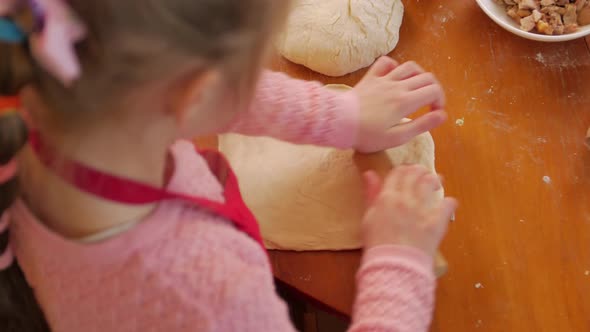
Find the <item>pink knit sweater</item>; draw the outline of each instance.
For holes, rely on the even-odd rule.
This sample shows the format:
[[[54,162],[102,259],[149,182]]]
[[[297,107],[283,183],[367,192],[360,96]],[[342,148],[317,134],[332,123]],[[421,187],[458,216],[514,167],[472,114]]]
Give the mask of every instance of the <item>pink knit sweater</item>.
[[[151,215],[127,230],[103,240],[90,243],[66,239],[50,231],[34,216],[23,202],[19,201],[12,208],[11,246],[54,332],[183,331],[295,331],[289,320],[287,307],[275,293],[272,274],[267,256],[256,242],[233,227],[228,221],[205,213],[178,201],[162,202]],[[358,101],[353,92],[343,94],[324,90],[319,84],[293,80],[281,74],[265,73],[250,111],[237,122],[232,131],[248,134],[267,135],[298,143],[311,143],[346,148],[353,144],[357,125]],[[426,331],[430,323],[433,306],[435,279],[432,272],[432,260],[421,252],[408,247],[384,246],[366,251],[357,277],[358,289],[350,331]],[[170,190],[206,197],[212,200],[223,200],[222,187],[189,142],[179,141],[170,148],[177,167],[169,184]]]

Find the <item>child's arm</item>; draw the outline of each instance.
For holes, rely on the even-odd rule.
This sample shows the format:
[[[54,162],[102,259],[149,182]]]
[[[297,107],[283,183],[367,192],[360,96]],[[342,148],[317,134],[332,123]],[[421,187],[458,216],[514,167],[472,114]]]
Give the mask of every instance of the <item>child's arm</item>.
[[[311,144],[344,148],[354,148],[363,152],[374,152],[403,144],[420,134],[436,127],[446,120],[444,94],[440,85],[433,74],[427,73],[416,64],[411,62],[399,65],[389,58],[383,57],[378,60],[359,84],[350,92],[331,91],[319,83],[293,79],[284,74],[272,72],[264,72],[259,82],[250,108],[236,119],[230,131],[247,135],[272,137],[298,144]],[[424,106],[430,106],[433,111],[408,123],[400,124],[401,120]]]
[[[374,172],[367,176],[369,209],[363,220],[363,241],[366,248],[357,278],[357,295],[350,332],[427,332],[433,308],[435,281],[432,268],[434,255],[456,205],[452,199],[439,200],[437,193],[441,186],[439,179],[424,168],[402,166],[398,168],[383,183]],[[161,293],[153,294],[153,298],[172,299],[163,303],[168,313],[165,322],[158,318],[163,327],[174,326],[180,317],[187,320],[182,323],[197,330],[218,331],[261,331],[294,332],[286,306],[276,294],[268,257],[256,242],[230,224],[211,216],[191,210],[182,214],[182,223],[175,225],[168,241],[154,249],[153,261],[149,262],[150,269],[160,271],[161,278],[154,278],[153,282],[162,287]],[[149,291],[153,292],[155,287],[150,284]]]
[[[372,249],[365,254],[362,266],[358,274],[358,290],[350,332],[367,332],[371,331],[388,332],[426,332],[431,322],[434,300],[435,280],[432,270],[432,259],[416,249],[390,246]],[[228,295],[228,303],[216,318],[224,331],[263,331],[290,332],[294,331],[285,305],[276,294],[273,284],[271,271],[267,269],[247,269],[236,269],[234,274],[227,276],[227,287],[223,289]],[[239,263],[233,262],[239,268]]]
[[[435,279],[433,271],[433,258],[448,226],[448,221],[458,205],[453,198],[440,199],[437,193],[442,187],[439,177],[422,166],[399,166],[383,182],[374,171],[367,173],[367,199],[369,207],[362,221],[364,252],[363,261],[357,275],[357,293],[350,332],[426,332],[430,326],[434,304]],[[279,328],[285,319],[284,309],[279,303],[271,284],[271,272],[260,268],[248,272],[237,260],[232,264],[224,264],[237,270],[225,274],[239,277],[230,280],[237,288],[231,291],[232,312],[242,307],[253,326],[243,331],[285,331],[290,331],[291,327]],[[230,254],[228,259],[237,257]]]
[[[357,276],[357,295],[354,306],[353,323],[349,332],[375,331],[416,332],[426,332],[430,326],[434,304],[434,296],[436,283],[433,271],[433,259],[419,250],[408,247],[388,245],[374,248],[367,251],[364,255],[362,264]]]
[[[298,144],[311,144],[344,148],[349,148],[353,146],[356,140],[358,129],[360,105],[358,95],[353,91],[343,92],[328,90],[321,83],[293,79],[282,73],[265,71],[259,81],[252,103],[247,112],[241,114],[231,129],[232,132],[254,136],[267,136]]]
[[[451,198],[440,199],[436,193],[442,187],[439,177],[421,166],[399,166],[383,182],[375,172],[367,172],[367,201],[369,206],[362,223],[365,252],[362,265],[357,276],[358,290],[353,317],[360,323],[351,331],[389,331],[390,326],[396,326],[392,331],[427,331],[430,325],[434,299],[435,279],[433,273],[433,257],[447,229],[450,218],[457,206],[457,202]],[[377,304],[371,302],[380,299]]]

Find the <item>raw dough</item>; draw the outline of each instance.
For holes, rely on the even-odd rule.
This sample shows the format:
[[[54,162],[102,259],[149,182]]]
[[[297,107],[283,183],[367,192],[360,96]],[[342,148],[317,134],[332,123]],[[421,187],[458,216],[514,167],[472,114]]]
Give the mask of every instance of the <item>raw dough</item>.
[[[360,234],[360,222],[365,208],[364,204],[363,185],[360,168],[364,168],[363,163],[370,163],[369,168],[384,168],[377,165],[382,162],[377,154],[377,161],[368,159],[373,157],[358,157],[355,164],[353,151],[343,151],[312,146],[298,146],[268,138],[254,138],[231,134],[220,137],[219,149],[226,155],[237,174],[244,199],[258,219],[266,246],[270,249],[281,249],[301,251],[318,250],[334,250],[357,249],[361,247]],[[435,172],[434,155],[434,143],[430,134],[426,133],[416,138],[405,146],[387,151],[382,157],[389,156],[393,164],[416,163],[424,165]]]
[[[278,38],[277,43],[278,50],[286,59],[328,76],[341,76],[369,66],[379,57],[390,53],[395,47],[399,40],[399,32],[403,17],[404,7],[401,0],[296,0],[285,30]]]

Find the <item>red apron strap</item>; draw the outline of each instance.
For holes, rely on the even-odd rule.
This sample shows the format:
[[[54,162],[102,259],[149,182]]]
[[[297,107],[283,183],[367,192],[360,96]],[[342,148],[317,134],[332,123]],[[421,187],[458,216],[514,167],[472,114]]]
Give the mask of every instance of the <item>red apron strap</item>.
[[[259,225],[256,218],[244,201],[240,189],[237,177],[226,158],[222,154],[217,151],[199,149],[195,147],[197,153],[201,155],[207,162],[211,171],[216,175],[220,183],[224,184],[224,194],[226,205],[230,205],[235,214],[237,214],[235,218],[227,218],[234,221],[236,227],[248,234],[257,241],[265,248],[261,234]]]
[[[239,188],[237,177],[230,167],[228,162],[220,153],[213,151],[197,150],[206,160],[212,172],[217,175],[224,188],[225,203],[216,202],[203,198],[180,193],[171,192],[135,181],[105,173],[91,167],[63,157],[51,147],[44,144],[36,131],[30,134],[30,142],[33,149],[42,163],[67,182],[83,191],[104,199],[124,204],[135,205],[150,204],[165,200],[179,199],[194,205],[232,221],[237,228],[246,233],[258,242],[264,247],[258,224],[255,218],[243,201]]]

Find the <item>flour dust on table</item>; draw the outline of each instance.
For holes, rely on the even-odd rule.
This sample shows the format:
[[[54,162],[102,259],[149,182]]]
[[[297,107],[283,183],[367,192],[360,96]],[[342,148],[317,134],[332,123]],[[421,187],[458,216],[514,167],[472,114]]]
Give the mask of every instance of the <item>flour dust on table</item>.
[[[360,223],[365,210],[364,187],[361,171],[352,150],[347,151],[311,146],[298,146],[268,138],[255,138],[231,134],[220,137],[219,148],[228,158],[238,177],[244,199],[258,219],[267,249],[277,249],[301,251],[357,249],[361,247]],[[404,146],[386,151],[383,155],[389,165],[412,164],[420,164],[435,172],[434,142],[429,132],[419,136]],[[441,190],[440,199],[445,195]],[[369,165],[372,169],[376,165]]]
[[[277,40],[277,48],[281,55],[295,63],[303,65],[319,73],[330,76],[341,76],[369,66],[379,57],[390,53],[397,45],[404,12],[404,6],[401,0],[296,0],[292,10],[286,27]]]

